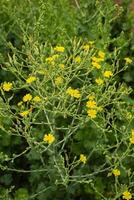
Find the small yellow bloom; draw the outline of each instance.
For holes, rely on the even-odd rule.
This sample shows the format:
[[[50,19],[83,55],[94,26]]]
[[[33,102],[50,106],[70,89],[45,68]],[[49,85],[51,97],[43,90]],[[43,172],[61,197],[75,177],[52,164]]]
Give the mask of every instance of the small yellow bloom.
[[[89,109],[87,112],[89,117],[92,119],[96,118],[97,112],[97,111],[93,109]]]
[[[90,47],[90,45],[86,44],[82,46],[82,49],[86,51],[88,51]]]
[[[54,48],[54,52],[55,51],[63,53],[65,49],[63,46],[57,46]]]
[[[37,103],[41,101],[41,98],[39,96],[35,96],[33,99],[34,102],[38,102]]]
[[[85,155],[84,154],[80,154],[80,160],[79,158],[80,162],[81,162],[85,164],[87,161],[87,159]]]
[[[70,95],[71,97],[80,98],[81,94],[80,96],[80,93],[78,89],[72,89],[70,86],[66,91],[66,93]]]
[[[98,63],[102,61],[102,58],[99,58],[94,56],[90,59],[92,59],[92,62]]]
[[[104,82],[104,80],[100,78],[96,78],[98,79],[95,79],[95,81],[98,85],[102,85]]]
[[[116,169],[113,169],[112,172],[115,177],[120,176],[120,170]]]
[[[63,82],[63,78],[60,76],[56,78],[55,81],[55,85],[58,86],[62,84]]]
[[[32,95],[31,94],[27,94],[23,97],[23,101],[26,102],[30,101],[32,99]]]
[[[76,56],[74,59],[74,60],[76,63],[80,63],[81,61],[81,57],[80,56]]]
[[[30,77],[26,79],[26,83],[30,84],[31,83],[35,81],[36,79],[36,77],[34,76],[30,76]]]
[[[59,66],[61,69],[65,69],[65,65],[63,64],[59,64]]]
[[[133,144],[134,144],[134,137],[133,135],[130,139],[130,143]]]
[[[31,111],[27,110],[22,112],[19,114],[23,117],[26,117],[30,112]]]
[[[104,77],[109,78],[112,76],[113,76],[113,75],[112,71],[105,71],[103,74]]]
[[[50,132],[49,134],[45,134],[43,140],[43,141],[48,143],[49,144],[53,143],[55,140],[55,136],[53,136]]]
[[[89,108],[96,108],[96,102],[92,100],[88,100],[90,101],[87,101],[86,106]]]
[[[23,104],[23,101],[20,101],[20,103],[19,101],[17,105],[20,106]]]
[[[132,196],[130,192],[128,191],[124,191],[123,194],[123,199],[128,200],[132,199]]]
[[[124,58],[124,59],[126,62],[126,64],[131,64],[132,63],[132,59],[131,59],[128,57]]]
[[[96,62],[92,62],[92,66],[95,68],[100,69],[101,67],[101,65],[100,64]]]
[[[50,63],[54,63],[54,57],[47,57],[46,60],[46,62]]]
[[[105,57],[105,53],[101,51],[100,52],[99,50],[98,55],[103,61]]]
[[[7,92],[11,90],[13,86],[13,84],[9,82],[4,82],[2,86],[3,90]]]

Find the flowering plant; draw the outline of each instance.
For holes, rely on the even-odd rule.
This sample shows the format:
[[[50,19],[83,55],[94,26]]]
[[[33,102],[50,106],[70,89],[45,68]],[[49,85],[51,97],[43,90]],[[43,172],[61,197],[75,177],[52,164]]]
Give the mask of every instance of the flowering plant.
[[[58,37],[55,23],[49,30],[50,21],[54,20],[52,5],[55,1],[49,0],[46,4],[41,0],[35,3],[38,9],[31,9],[32,2],[28,0],[30,7],[26,7],[27,3],[25,5],[26,13],[35,12],[35,19],[31,18],[26,18],[26,22],[20,18],[16,19],[22,32],[21,37],[21,47],[7,42],[8,52],[4,61],[1,67],[1,74],[4,74],[4,80],[1,80],[0,87],[1,96],[0,99],[0,136],[2,140],[0,154],[0,166],[2,177],[0,181],[4,186],[0,186],[0,197],[4,200],[10,199],[21,200],[38,199],[36,200],[52,199],[52,194],[56,200],[64,197],[66,200],[77,199],[81,199],[114,200],[122,198],[128,200],[133,198],[134,180],[133,166],[134,124],[134,101],[130,97],[134,90],[119,78],[129,67],[133,65],[133,58],[124,53],[126,46],[122,36],[115,38],[111,38],[111,24],[117,18],[122,9],[112,5],[111,0],[103,1],[92,1],[93,7],[91,19],[96,19],[96,26],[90,25],[91,38],[85,37],[69,37],[67,34],[71,20],[69,21],[68,26],[61,24],[58,33],[60,32],[60,37]],[[78,10],[83,20],[85,20],[87,13],[82,11],[89,6],[84,2],[85,7],[82,10],[78,1],[74,1]],[[60,12],[62,17],[60,18],[59,13],[56,14],[57,20],[62,18],[65,19],[64,13]],[[62,8],[58,1],[53,5]],[[69,33],[71,35],[75,28],[73,26]],[[4,6],[9,1],[3,1]],[[64,5],[68,5],[66,0],[64,0]],[[49,11],[49,15],[45,10]],[[49,23],[44,24],[44,21]]]

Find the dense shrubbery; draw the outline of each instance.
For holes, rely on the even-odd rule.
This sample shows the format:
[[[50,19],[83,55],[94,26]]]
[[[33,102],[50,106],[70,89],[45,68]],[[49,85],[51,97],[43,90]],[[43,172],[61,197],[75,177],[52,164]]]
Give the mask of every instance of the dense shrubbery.
[[[17,0],[7,1],[3,0],[0,2],[1,8],[1,32],[0,43],[1,47],[0,56],[1,68],[0,73],[1,77],[0,118],[0,137],[1,141],[0,154],[0,166],[1,170],[0,185],[0,197],[4,200],[30,200],[28,199],[47,200],[52,199],[59,200],[63,198],[67,200],[78,199],[113,200],[124,199],[128,200],[133,198],[134,184],[133,161],[134,154],[133,150],[134,140],[134,113],[133,88],[131,87],[133,82],[132,76],[129,72],[130,68],[133,64],[132,56],[133,52],[133,41],[131,29],[133,20],[132,15],[127,9],[128,4],[124,5],[124,9],[113,4],[112,0],[102,1],[90,1],[70,2],[66,0],[60,1],[49,0],[45,4],[43,0],[37,1],[30,1],[24,0],[22,5]]]

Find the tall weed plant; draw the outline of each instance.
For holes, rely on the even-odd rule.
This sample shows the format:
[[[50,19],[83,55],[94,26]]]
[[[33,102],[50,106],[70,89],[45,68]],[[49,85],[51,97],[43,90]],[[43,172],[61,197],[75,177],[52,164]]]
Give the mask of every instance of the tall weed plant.
[[[134,63],[132,57],[125,53],[129,41],[124,39],[124,34],[120,33],[118,37],[112,37],[111,27],[116,21],[122,12],[121,8],[118,7],[109,0],[105,1],[93,1],[90,3],[75,1],[75,7],[68,1],[25,1],[22,5],[15,1],[1,1],[2,11],[6,13],[1,26],[4,33],[0,43],[7,49],[1,51],[2,59],[1,70],[2,78],[0,88],[1,92],[0,105],[0,135],[1,139],[0,158],[1,177],[0,196],[2,200],[24,200],[35,199],[40,200],[63,199],[70,200],[74,199],[117,200],[122,198],[127,200],[133,199],[134,184],[133,161],[134,154],[133,150],[134,140],[134,100],[129,98],[134,90],[118,78]],[[87,26],[88,34],[82,33],[81,22],[78,20],[80,15],[87,20],[88,5],[92,7],[90,16],[87,22]],[[13,38],[8,39],[13,33]],[[12,16],[11,20],[8,16]]]

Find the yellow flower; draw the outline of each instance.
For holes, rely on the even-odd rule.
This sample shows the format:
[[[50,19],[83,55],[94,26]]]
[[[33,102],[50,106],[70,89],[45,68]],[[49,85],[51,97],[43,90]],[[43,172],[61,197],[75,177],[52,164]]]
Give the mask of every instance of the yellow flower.
[[[88,51],[90,47],[90,45],[86,44],[82,46],[82,49],[86,51]]]
[[[104,80],[100,78],[96,78],[98,79],[95,79],[95,81],[98,85],[102,85],[104,82]]]
[[[22,112],[19,114],[23,117],[25,117],[29,114],[30,110],[27,110]]]
[[[53,64],[54,62],[54,57],[48,57],[47,59],[46,57],[46,62],[51,63]]]
[[[87,112],[89,117],[92,119],[96,118],[97,112],[97,111],[93,109],[89,109]]]
[[[133,144],[134,144],[134,137],[133,135],[130,139],[130,143]]]
[[[87,107],[90,108],[96,108],[96,102],[92,100],[89,100],[86,104]]]
[[[102,61],[102,58],[99,58],[94,56],[90,59],[92,59],[92,62],[98,63]]]
[[[104,77],[109,78],[112,76],[113,76],[113,75],[112,71],[105,71],[103,74]]]
[[[30,101],[32,99],[32,95],[31,94],[27,94],[23,97],[23,101],[26,102]]]
[[[20,106],[23,104],[23,101],[20,101],[20,103],[19,101],[17,105]]]
[[[132,196],[130,192],[128,191],[124,191],[123,194],[123,199],[128,200],[132,199]]]
[[[101,65],[100,64],[96,62],[92,62],[92,66],[95,68],[100,69],[101,67]]]
[[[80,160],[79,158],[80,162],[81,162],[85,164],[87,161],[87,159],[85,155],[84,154],[80,154]]]
[[[41,100],[42,99],[38,96],[35,96],[33,99],[34,102],[40,102]]]
[[[124,59],[126,62],[126,64],[131,64],[132,63],[132,59],[131,59],[128,57],[124,58]]]
[[[80,56],[76,56],[74,59],[74,60],[76,63],[80,63],[81,61],[81,57]]]
[[[62,84],[63,82],[63,78],[60,76],[56,78],[55,81],[55,85],[58,86]]]
[[[131,132],[132,137],[134,137],[134,129],[132,129]]]
[[[2,86],[3,90],[7,92],[11,90],[13,86],[13,84],[9,82],[4,82]]]
[[[43,141],[48,143],[49,144],[53,143],[55,140],[55,136],[53,136],[50,132],[49,134],[45,134],[43,140]]]
[[[30,77],[26,79],[26,83],[30,84],[31,83],[35,81],[36,79],[36,77],[34,76],[30,76]]]
[[[64,52],[65,48],[62,46],[56,46],[54,49],[54,51],[61,52],[61,53]]]
[[[100,52],[99,50],[98,55],[102,60],[103,61],[105,57],[105,53],[101,51]]]
[[[113,169],[112,172],[113,173],[115,177],[120,176],[120,170],[117,169]]]
[[[62,69],[66,68],[65,67],[65,65],[63,64],[59,64],[59,67]]]
[[[72,89],[70,86],[66,91],[66,93],[70,95],[71,97],[80,98],[81,94],[80,96],[80,93],[78,89]]]

